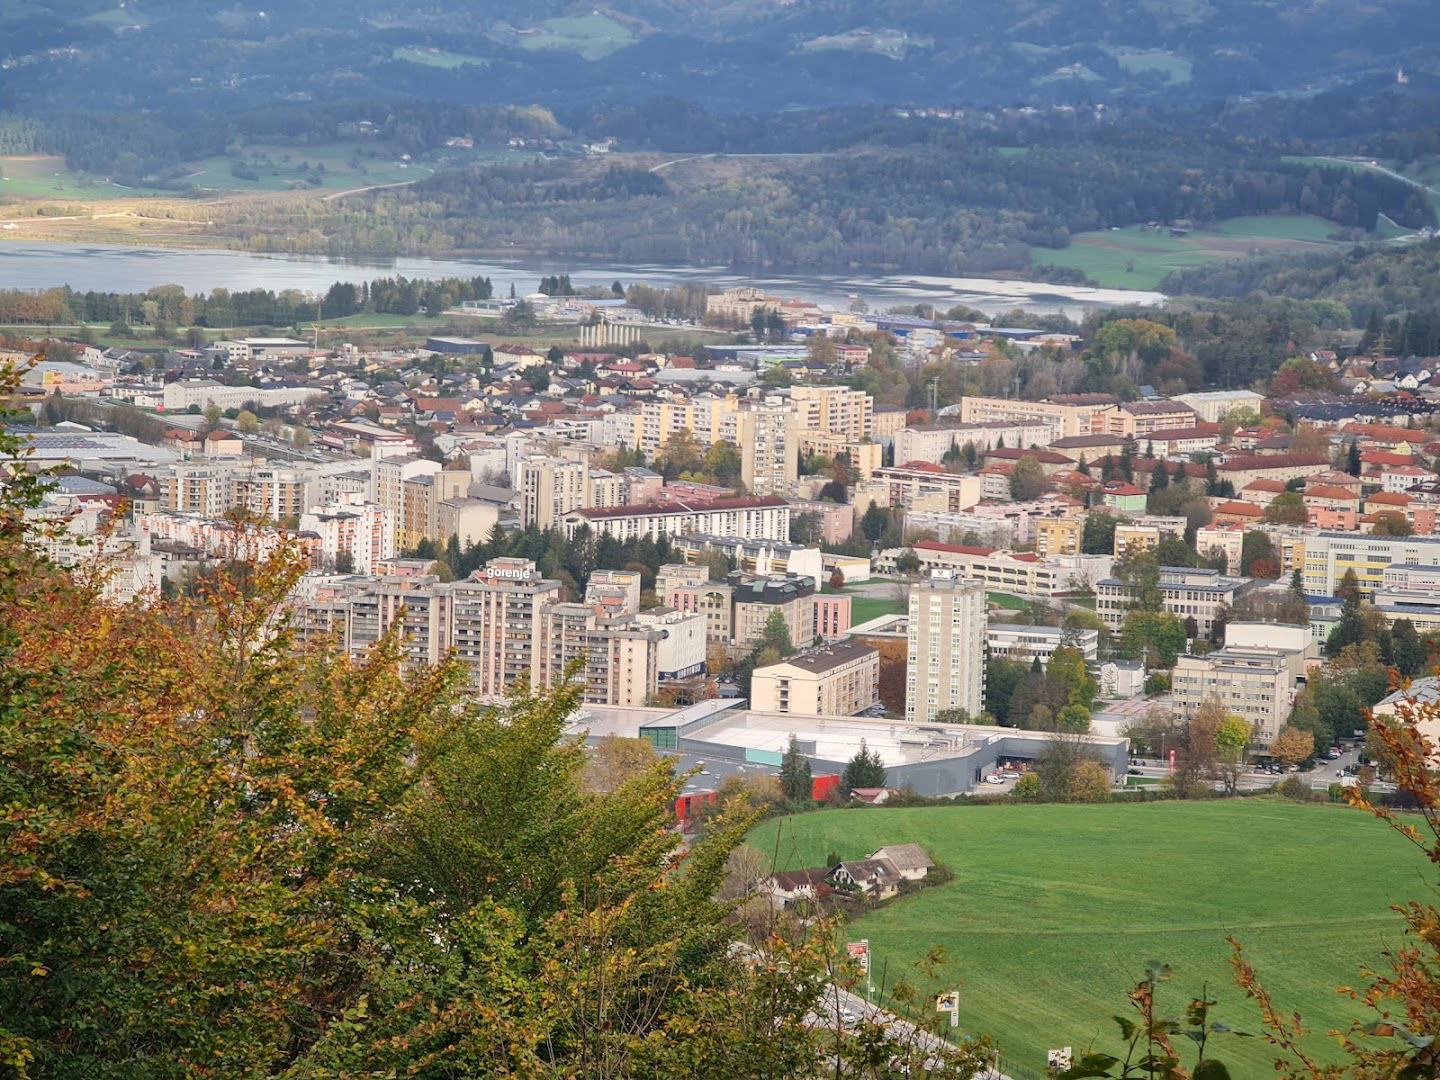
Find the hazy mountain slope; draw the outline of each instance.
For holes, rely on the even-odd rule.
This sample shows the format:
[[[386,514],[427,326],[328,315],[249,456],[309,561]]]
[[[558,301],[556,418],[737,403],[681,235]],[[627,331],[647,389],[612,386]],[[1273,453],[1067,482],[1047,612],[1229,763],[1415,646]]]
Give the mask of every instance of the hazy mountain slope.
[[[602,100],[639,100],[664,94],[705,101],[712,108],[752,111],[849,103],[918,104],[1200,100],[1263,91],[1313,89],[1361,76],[1440,70],[1440,21],[1430,0],[1097,0],[621,0],[603,7],[543,0],[518,5],[490,0],[436,0],[407,5],[390,0],[298,0],[271,8],[205,0],[52,0],[18,0],[0,7],[0,53],[5,101],[27,108],[128,103],[150,107],[252,105],[280,100],[360,98],[399,93],[463,102],[528,100],[560,105],[583,95]]]

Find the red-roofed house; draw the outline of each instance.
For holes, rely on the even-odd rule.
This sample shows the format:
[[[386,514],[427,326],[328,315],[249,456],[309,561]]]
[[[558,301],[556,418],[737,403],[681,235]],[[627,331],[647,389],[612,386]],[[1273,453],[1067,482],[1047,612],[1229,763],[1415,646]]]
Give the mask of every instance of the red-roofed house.
[[[1212,525],[1238,524],[1247,526],[1256,524],[1263,520],[1264,514],[1263,508],[1253,503],[1236,500],[1221,501],[1213,510]]]
[[[1146,505],[1146,492],[1141,488],[1122,480],[1106,482],[1101,488],[1101,495],[1104,505],[1126,512],[1144,512]]]
[[[1286,483],[1277,480],[1261,479],[1253,481],[1238,493],[1241,500],[1264,506],[1268,506],[1276,496],[1287,490]]]
[[[1380,424],[1350,423],[1341,428],[1344,434],[1354,437],[1358,442],[1362,450],[1369,448],[1399,448],[1403,454],[1417,441],[1424,438],[1425,432],[1414,429]]]
[[[1329,458],[1323,454],[1268,454],[1253,456],[1237,456],[1218,465],[1216,471],[1219,479],[1230,481],[1237,492],[1256,479],[1275,479],[1283,482],[1299,477],[1306,477],[1329,466]]]
[[[985,452],[986,464],[1014,463],[1025,457],[1032,457],[1040,463],[1042,470],[1047,476],[1057,471],[1073,468],[1077,463],[1076,459],[1057,452],[1037,449],[1027,449],[1004,447],[997,447]]]

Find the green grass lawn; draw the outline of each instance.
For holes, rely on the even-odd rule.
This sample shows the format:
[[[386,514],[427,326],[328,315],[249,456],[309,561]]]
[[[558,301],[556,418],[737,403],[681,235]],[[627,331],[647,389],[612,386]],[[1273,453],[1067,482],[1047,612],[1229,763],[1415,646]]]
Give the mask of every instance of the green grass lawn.
[[[443,69],[454,69],[466,66],[483,67],[488,66],[488,61],[482,58],[434,48],[418,47],[396,47],[392,52],[393,59]]]
[[[1030,608],[1030,602],[1017,596],[1000,592],[987,592],[987,598],[989,602],[1010,610],[1024,610]]]
[[[1119,229],[1076,234],[1068,248],[1060,249],[1031,248],[1033,264],[1078,268],[1102,286],[1116,288],[1154,289],[1171,270],[1252,254],[1301,250],[1305,245],[1330,243],[1329,236],[1338,226],[1315,216],[1275,214],[1230,219],[1206,229],[1196,229],[1186,236],[1173,238],[1167,229],[1152,231],[1138,225]]]
[[[520,45],[527,50],[553,49],[577,52],[586,60],[597,60],[633,43],[635,38],[630,29],[620,22],[597,12],[589,15],[551,18],[536,24],[537,32],[520,37]]]
[[[1202,989],[1219,1002],[1212,1016],[1238,1030],[1257,1031],[1257,1014],[1233,983],[1225,936],[1235,935],[1283,1010],[1300,1012],[1311,1032],[1307,1043],[1319,1056],[1333,1056],[1324,1032],[1370,1016],[1334,990],[1360,981],[1359,967],[1401,941],[1401,924],[1388,905],[1423,893],[1435,876],[1405,841],[1357,810],[1262,800],[1091,806],[1017,806],[825,811],[774,820],[757,828],[749,841],[784,868],[818,867],[830,852],[856,859],[884,844],[918,842],[955,872],[955,880],[861,916],[846,934],[870,939],[877,978],[887,962],[893,978],[935,945],[946,946],[960,982],[962,1028],[995,1035],[1008,1059],[1041,1073],[1047,1046],[1116,1050],[1118,1030],[1111,1016],[1130,1013],[1124,997],[1152,958],[1172,965],[1176,977],[1163,990],[1162,1005],[1174,1016]],[[1221,1039],[1211,1045],[1236,1078],[1272,1075],[1267,1048],[1259,1039]]]
[[[904,597],[888,598],[851,593],[852,601],[852,624],[860,624],[884,615],[901,613],[907,610],[907,601]]]
[[[37,155],[0,157],[0,202],[8,196],[35,199],[78,201],[167,193],[145,188],[133,188],[107,182],[102,178],[88,177],[67,168],[64,158],[59,156]]]

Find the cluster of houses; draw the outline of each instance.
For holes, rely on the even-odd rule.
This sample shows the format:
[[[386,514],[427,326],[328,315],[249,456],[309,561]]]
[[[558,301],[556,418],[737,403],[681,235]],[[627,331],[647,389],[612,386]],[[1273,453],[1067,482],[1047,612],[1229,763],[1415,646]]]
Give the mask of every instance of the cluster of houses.
[[[773,873],[761,883],[761,890],[776,906],[788,908],[800,903],[822,903],[835,896],[858,898],[873,902],[887,899],[899,893],[905,883],[923,882],[936,864],[919,844],[900,844],[883,847],[858,860],[842,860],[831,866]]]

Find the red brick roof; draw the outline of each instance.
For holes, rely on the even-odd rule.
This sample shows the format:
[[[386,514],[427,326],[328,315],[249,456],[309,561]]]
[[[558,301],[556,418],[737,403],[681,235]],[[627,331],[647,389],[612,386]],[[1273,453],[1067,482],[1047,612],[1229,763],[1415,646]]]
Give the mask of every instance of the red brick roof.
[[[1335,485],[1307,485],[1304,494],[1305,499],[1311,498],[1334,499],[1350,501],[1358,501],[1358,496],[1348,488]]]
[[[986,452],[985,457],[990,458],[996,458],[1016,461],[1025,457],[1032,457],[1044,464],[1073,464],[1075,459],[1063,454],[1056,452],[1044,450],[999,447]]]
[[[1151,442],[1216,437],[1218,432],[1199,427],[1178,429],[1170,429],[1146,433],[1144,439]]]
[[[1147,493],[1143,489],[1124,481],[1111,481],[1103,485],[1102,490],[1104,494],[1125,496],[1136,495],[1143,495]]]
[[[1263,517],[1264,511],[1254,504],[1236,500],[1230,500],[1217,505],[1214,512],[1218,514],[1226,514],[1238,516],[1244,516]]]
[[[1367,498],[1365,502],[1367,507],[1373,504],[1396,506],[1407,506],[1414,501],[1412,496],[1403,493],[1379,492]]]

